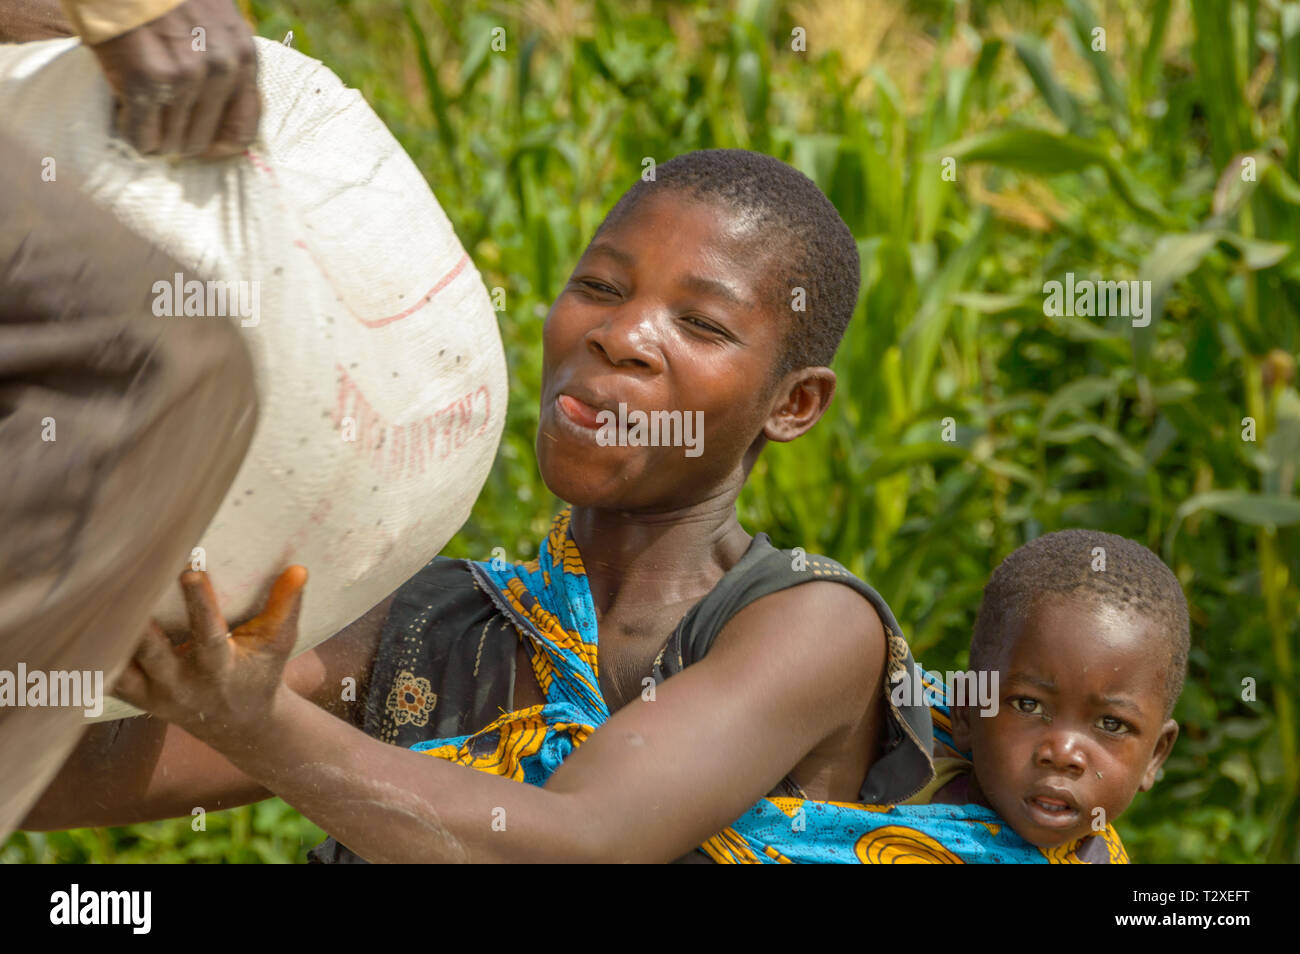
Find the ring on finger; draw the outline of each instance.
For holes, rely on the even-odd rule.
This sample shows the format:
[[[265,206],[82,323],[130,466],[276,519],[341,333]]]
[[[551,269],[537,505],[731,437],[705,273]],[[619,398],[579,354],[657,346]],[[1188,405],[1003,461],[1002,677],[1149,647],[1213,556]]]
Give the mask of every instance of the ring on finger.
[[[140,106],[170,105],[176,99],[176,91],[174,85],[167,83],[159,83],[133,89],[127,97],[133,105]]]

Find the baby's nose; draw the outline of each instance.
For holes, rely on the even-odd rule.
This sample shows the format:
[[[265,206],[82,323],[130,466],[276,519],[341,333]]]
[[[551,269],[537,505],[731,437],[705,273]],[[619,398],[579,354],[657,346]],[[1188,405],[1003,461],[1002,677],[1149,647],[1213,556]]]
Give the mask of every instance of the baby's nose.
[[[1080,773],[1087,767],[1084,748],[1080,734],[1065,728],[1055,728],[1045,734],[1039,743],[1035,753],[1036,761],[1041,765],[1075,773]]]

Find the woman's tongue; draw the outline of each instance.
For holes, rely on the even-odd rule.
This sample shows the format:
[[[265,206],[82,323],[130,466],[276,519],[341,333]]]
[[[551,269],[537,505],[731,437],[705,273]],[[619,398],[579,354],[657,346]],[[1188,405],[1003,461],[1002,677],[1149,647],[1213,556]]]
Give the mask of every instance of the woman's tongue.
[[[557,400],[563,412],[572,420],[582,426],[595,429],[601,426],[598,416],[600,409],[596,408],[566,394],[561,394]]]

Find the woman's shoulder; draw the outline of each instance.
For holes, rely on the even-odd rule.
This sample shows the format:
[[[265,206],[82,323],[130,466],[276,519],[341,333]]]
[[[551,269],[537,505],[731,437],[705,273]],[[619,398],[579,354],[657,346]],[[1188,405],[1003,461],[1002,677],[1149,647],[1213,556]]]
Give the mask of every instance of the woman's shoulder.
[[[682,618],[667,649],[677,651],[673,657],[664,659],[667,664],[683,668],[707,654],[718,634],[730,619],[751,603],[765,596],[807,583],[832,582],[848,586],[860,594],[871,606],[879,617],[887,639],[901,638],[901,630],[886,600],[872,587],[833,558],[798,548],[782,549],[773,545],[769,536],[761,532],[756,535],[741,560],[728,571],[713,589]]]
[[[654,677],[659,682],[704,657],[727,622],[743,608],[767,595],[810,582],[833,582],[853,588],[876,612],[885,634],[886,650],[883,684],[880,688],[887,712],[881,751],[861,787],[860,800],[871,804],[893,804],[915,794],[934,776],[931,748],[933,728],[929,709],[922,703],[897,705],[890,699],[889,688],[896,682],[915,678],[916,664],[893,612],[882,595],[837,560],[799,548],[783,549],[774,546],[766,533],[758,533],[742,558],[680,622],[655,664]]]

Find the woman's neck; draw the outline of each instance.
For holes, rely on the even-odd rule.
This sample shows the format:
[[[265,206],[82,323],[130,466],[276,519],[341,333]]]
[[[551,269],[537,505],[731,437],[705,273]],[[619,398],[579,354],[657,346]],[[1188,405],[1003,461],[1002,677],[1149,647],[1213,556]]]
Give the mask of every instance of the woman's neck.
[[[573,506],[570,527],[582,557],[597,612],[602,617],[616,605],[620,611],[656,605],[668,605],[709,592],[725,572],[740,560],[752,541],[735,516],[735,495],[730,493],[677,510],[650,514]]]

